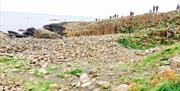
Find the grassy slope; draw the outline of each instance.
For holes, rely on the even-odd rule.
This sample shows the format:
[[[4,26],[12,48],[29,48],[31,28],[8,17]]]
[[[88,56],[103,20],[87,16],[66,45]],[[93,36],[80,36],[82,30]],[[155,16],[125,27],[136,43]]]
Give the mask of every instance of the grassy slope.
[[[117,82],[120,83],[126,82],[135,83],[140,85],[142,86],[138,88],[140,88],[147,89],[143,91],[150,91],[148,90],[157,91],[174,91],[172,90],[161,90],[163,89],[167,89],[168,87],[166,88],[162,86],[167,85],[169,86],[172,85],[172,81],[168,79],[164,79],[164,82],[163,80],[159,81],[159,83],[154,86],[151,85],[151,81],[156,75],[157,65],[166,65],[163,63],[167,62],[168,58],[172,57],[178,54],[180,54],[180,44],[176,44],[165,48],[160,51],[154,53],[149,55],[143,59],[138,61],[137,63],[133,64],[126,64],[120,65],[120,68],[122,68],[126,71],[124,72],[128,72],[127,74],[118,78],[117,77]],[[175,79],[177,80],[175,81],[179,81],[174,85],[177,85],[180,86],[179,84],[180,82],[180,80]],[[174,87],[173,89],[180,89],[175,87]],[[134,91],[132,90],[136,88],[134,88],[129,91]]]

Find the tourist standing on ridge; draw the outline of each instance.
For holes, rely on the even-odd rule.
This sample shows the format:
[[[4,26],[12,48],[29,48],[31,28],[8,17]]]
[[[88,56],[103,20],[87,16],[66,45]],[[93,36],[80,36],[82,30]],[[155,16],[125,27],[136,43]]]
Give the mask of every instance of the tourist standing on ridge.
[[[176,10],[179,10],[180,8],[180,4],[178,4]]]
[[[130,11],[130,16],[134,16],[134,12]]]
[[[159,6],[154,7],[156,8],[156,14],[158,12]]]
[[[152,13],[152,10],[150,8],[150,13]]]
[[[112,20],[112,16],[109,16],[109,19]]]
[[[155,13],[156,6],[153,6],[153,13]]]

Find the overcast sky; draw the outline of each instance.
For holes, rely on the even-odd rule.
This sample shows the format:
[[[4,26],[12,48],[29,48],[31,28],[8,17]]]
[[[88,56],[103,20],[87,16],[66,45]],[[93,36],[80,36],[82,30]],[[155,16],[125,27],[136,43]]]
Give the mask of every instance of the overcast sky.
[[[180,0],[0,0],[0,10],[3,11],[9,11],[22,12],[41,13],[52,14],[65,15],[80,16],[99,17],[103,17],[101,18],[107,17],[116,13],[120,15],[128,15],[129,13],[129,11],[134,11],[136,15],[137,14],[149,12],[153,5],[159,5],[159,11],[163,12],[166,11],[175,10],[178,3],[180,4]]]

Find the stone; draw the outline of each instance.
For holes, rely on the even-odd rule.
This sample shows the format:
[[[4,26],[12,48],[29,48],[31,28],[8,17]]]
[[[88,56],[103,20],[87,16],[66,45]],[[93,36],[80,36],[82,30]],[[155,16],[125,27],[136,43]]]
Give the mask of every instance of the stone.
[[[170,66],[159,66],[157,72],[158,74],[162,74],[165,70],[171,70]]]
[[[45,29],[36,29],[38,30],[34,31],[33,37],[38,38],[42,38],[55,39],[59,39],[57,38],[62,39],[62,36],[56,33],[49,31]]]
[[[8,31],[9,35],[9,37],[14,38],[20,38],[25,37],[23,35],[13,31]]]
[[[171,57],[168,61],[170,62],[170,67],[173,69],[180,68],[180,55],[176,56],[172,58]]]
[[[90,76],[92,74],[96,74],[97,73],[97,69],[95,67],[93,70],[92,68],[89,72]]]
[[[94,89],[92,90],[94,91],[100,91],[100,88],[96,88]]]
[[[29,36],[33,36],[34,32],[36,29],[32,27],[31,28],[27,28],[23,33],[23,35],[28,37]]]
[[[126,84],[121,84],[123,85],[119,85],[119,86],[112,89],[112,91],[128,91],[128,87],[130,87]]]
[[[86,73],[83,73],[80,77],[80,81],[83,83],[89,81],[90,81],[90,79]]]
[[[39,72],[44,75],[48,74],[48,71],[46,69],[42,68],[40,68]]]
[[[89,87],[90,86],[92,82],[86,82],[81,85],[82,88]]]
[[[58,89],[59,88],[58,84],[54,83],[55,84],[50,84],[49,87],[49,89],[52,89],[50,90],[54,89]]]
[[[52,32],[56,32],[56,33],[61,35],[65,35],[67,33],[64,33],[65,27],[64,27],[59,24],[57,24],[53,23],[55,24],[44,25],[43,28],[48,30]]]
[[[105,81],[98,81],[97,83],[100,87],[104,89],[108,89],[110,87],[110,83]]]
[[[67,87],[64,87],[63,89],[62,87],[60,91],[72,91]]]

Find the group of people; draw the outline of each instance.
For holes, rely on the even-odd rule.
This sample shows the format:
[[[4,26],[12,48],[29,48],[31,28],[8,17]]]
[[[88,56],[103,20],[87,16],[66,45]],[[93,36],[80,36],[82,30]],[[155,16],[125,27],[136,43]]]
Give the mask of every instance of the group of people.
[[[119,15],[118,14],[114,14],[114,15],[109,17],[109,19],[118,19],[119,17]]]
[[[96,22],[101,20],[97,18],[95,20]]]
[[[159,9],[159,8],[158,4],[157,6],[153,6],[153,12],[150,8],[150,13],[157,13]]]
[[[154,5],[152,11],[150,8],[150,13],[158,13],[159,7],[158,5]],[[118,19],[119,17],[119,15],[117,14],[112,15],[114,16],[109,16],[110,21],[111,20],[114,19]],[[180,4],[178,4],[176,8],[176,10],[180,10]],[[134,12],[132,11],[130,11],[130,16],[134,16]],[[95,21],[99,21],[101,20],[96,18]]]

